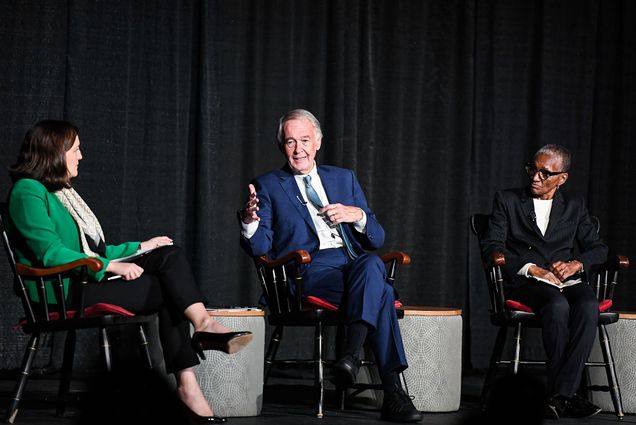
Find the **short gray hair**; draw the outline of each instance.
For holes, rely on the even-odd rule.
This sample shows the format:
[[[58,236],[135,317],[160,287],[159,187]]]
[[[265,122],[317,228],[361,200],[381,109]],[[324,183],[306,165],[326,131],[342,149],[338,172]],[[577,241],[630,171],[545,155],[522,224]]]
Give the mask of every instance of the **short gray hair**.
[[[315,130],[316,136],[318,140],[321,140],[323,136],[320,123],[316,117],[310,112],[306,110],[302,109],[295,109],[288,112],[279,119],[279,123],[276,138],[277,142],[280,146],[284,143],[283,136],[284,138],[283,129],[284,123],[291,120],[304,118],[310,121],[313,126]]]
[[[547,144],[542,147],[534,154],[535,159],[538,155],[543,154],[554,156],[558,156],[561,160],[562,166],[562,172],[568,172],[571,164],[571,155],[568,149],[561,145],[553,144]]]

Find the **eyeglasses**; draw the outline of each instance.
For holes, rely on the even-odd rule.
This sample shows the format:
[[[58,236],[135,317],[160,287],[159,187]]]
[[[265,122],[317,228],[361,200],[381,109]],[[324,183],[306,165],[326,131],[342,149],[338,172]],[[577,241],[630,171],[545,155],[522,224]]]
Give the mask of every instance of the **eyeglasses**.
[[[533,163],[526,163],[524,167],[526,172],[531,179],[534,175],[538,173],[539,178],[542,182],[553,176],[561,174],[566,173],[565,171],[557,172],[553,172],[543,169],[537,169]]]

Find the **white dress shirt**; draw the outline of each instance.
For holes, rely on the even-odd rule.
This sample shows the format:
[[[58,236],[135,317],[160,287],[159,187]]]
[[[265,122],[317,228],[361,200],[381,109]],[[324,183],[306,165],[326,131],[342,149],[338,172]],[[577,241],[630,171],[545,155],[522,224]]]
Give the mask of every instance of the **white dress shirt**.
[[[552,199],[546,200],[537,199],[533,199],[535,216],[535,221],[542,235],[544,235],[549,223],[549,219],[553,201]],[[518,274],[527,277],[533,277],[528,274],[528,269],[532,266],[537,264],[531,263],[526,263],[518,272]]]

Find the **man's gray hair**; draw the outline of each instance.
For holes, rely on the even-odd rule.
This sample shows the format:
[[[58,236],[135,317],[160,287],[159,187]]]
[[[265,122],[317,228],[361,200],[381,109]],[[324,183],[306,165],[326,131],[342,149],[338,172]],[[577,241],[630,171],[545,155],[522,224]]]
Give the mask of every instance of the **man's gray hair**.
[[[547,144],[542,147],[535,153],[534,158],[541,154],[545,154],[553,156],[557,156],[561,159],[562,169],[559,171],[568,172],[571,164],[571,155],[568,149],[561,145],[553,144]]]
[[[304,118],[310,121],[313,126],[315,130],[316,136],[318,140],[322,140],[322,132],[321,128],[320,123],[316,117],[310,112],[306,110],[302,109],[295,109],[288,112],[280,118],[276,138],[277,142],[280,146],[284,143],[283,136],[284,138],[283,127],[284,123],[291,120]]]

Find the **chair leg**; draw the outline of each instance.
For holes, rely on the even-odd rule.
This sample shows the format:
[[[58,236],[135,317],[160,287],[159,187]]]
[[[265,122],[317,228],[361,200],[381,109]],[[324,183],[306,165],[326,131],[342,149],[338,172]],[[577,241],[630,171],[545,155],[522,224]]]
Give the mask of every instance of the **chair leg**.
[[[14,390],[14,395],[10,402],[5,418],[5,423],[14,423],[19,409],[19,404],[29,376],[35,356],[39,347],[40,338],[38,334],[33,334],[30,339],[25,351],[21,368],[21,373],[16,383]]]
[[[319,321],[315,327],[315,353],[314,357],[315,365],[315,389],[317,393],[316,416],[318,418],[323,418],[324,388],[323,371],[324,373],[323,365],[323,331],[322,322]]]
[[[486,407],[486,403],[491,387],[494,382],[505,344],[507,335],[507,326],[501,326],[498,332],[491,356],[487,375],[484,381],[480,398],[480,402],[482,409]]]
[[[605,325],[601,324],[599,326],[599,338],[606,371],[609,388],[616,415],[621,420],[624,416],[621,394],[616,372],[613,356],[607,331]]]
[[[143,324],[139,324],[138,329],[138,338],[141,352],[144,359],[146,363],[147,368],[152,371],[153,365],[152,359],[150,353],[148,340],[145,332]]]
[[[106,328],[102,327],[99,331],[100,348],[104,361],[105,368],[106,372],[111,372],[112,368],[112,356],[110,343],[108,333]]]
[[[522,327],[521,323],[517,323],[515,333],[515,339],[514,337],[515,344],[514,359],[512,363],[513,371],[514,375],[518,374],[520,362],[520,355],[522,336]]]
[[[64,415],[66,409],[72,376],[72,373],[76,343],[76,330],[69,330],[66,335],[60,381],[58,389],[58,396],[56,414],[60,417]]]
[[[337,326],[336,337],[336,361],[344,356],[345,334],[345,326],[341,324]],[[346,388],[338,383],[336,383],[336,391],[339,408],[341,410],[345,410],[346,394]]]
[[[283,326],[277,326],[274,331],[269,342],[267,350],[265,357],[264,378],[264,384],[267,384],[267,381],[276,356],[283,333]]]

